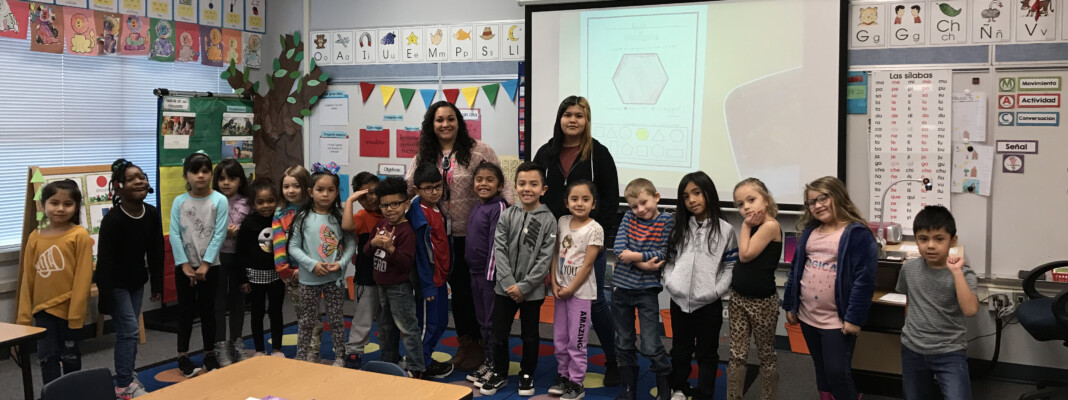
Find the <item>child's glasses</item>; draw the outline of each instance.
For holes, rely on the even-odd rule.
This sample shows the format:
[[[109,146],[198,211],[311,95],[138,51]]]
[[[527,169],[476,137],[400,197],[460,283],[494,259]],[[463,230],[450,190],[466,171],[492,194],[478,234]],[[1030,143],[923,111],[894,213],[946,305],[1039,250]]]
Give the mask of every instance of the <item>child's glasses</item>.
[[[426,186],[420,186],[419,189],[428,193],[437,193],[441,192],[444,188],[444,187],[443,183],[439,183],[437,184]]]
[[[809,208],[813,207],[817,204],[823,205],[827,204],[827,203],[830,198],[828,194],[821,194],[814,199],[808,200],[804,202],[804,205]]]
[[[404,203],[405,205],[406,201],[397,201],[399,202],[384,203],[380,203],[379,206],[382,209],[391,209],[400,208]]]

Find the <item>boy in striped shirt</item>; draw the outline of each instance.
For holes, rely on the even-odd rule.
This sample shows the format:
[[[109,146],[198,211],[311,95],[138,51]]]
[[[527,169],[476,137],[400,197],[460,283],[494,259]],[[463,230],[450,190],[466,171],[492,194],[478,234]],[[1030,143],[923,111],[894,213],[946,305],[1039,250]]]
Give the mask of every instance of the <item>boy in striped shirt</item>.
[[[662,288],[660,280],[668,248],[668,241],[675,222],[670,214],[657,209],[660,196],[652,182],[642,177],[629,182],[624,191],[624,196],[630,208],[624,216],[619,226],[613,248],[617,260],[613,274],[612,310],[615,316],[616,334],[615,342],[624,392],[618,398],[631,399],[637,397],[637,385],[638,371],[635,324],[635,309],[637,311],[641,335],[640,352],[651,361],[650,371],[656,374],[659,393],[670,393],[668,378],[671,369],[666,351],[659,335],[659,310],[658,295]]]

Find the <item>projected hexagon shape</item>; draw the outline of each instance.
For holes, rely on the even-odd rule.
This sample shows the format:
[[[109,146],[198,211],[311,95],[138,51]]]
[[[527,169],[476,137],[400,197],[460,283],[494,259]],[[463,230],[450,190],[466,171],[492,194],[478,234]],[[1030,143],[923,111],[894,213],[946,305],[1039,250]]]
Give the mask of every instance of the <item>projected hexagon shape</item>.
[[[627,54],[623,55],[612,78],[613,83],[623,104],[656,104],[668,81],[668,77],[657,53],[644,53],[642,54]]]

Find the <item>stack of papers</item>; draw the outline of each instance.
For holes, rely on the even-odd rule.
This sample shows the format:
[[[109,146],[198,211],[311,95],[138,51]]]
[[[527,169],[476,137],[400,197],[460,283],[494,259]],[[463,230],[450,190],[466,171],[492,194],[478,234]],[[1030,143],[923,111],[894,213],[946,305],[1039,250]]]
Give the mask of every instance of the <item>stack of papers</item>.
[[[907,297],[905,294],[895,293],[888,293],[879,298],[880,301],[897,304],[906,304]]]

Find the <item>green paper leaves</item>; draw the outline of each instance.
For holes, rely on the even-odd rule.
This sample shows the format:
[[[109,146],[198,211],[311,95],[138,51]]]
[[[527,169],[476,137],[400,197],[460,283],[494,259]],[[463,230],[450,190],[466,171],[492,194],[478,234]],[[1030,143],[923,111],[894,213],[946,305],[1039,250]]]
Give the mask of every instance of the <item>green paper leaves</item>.
[[[296,70],[289,72],[289,78],[294,79],[295,79],[299,78],[301,74],[300,71]]]
[[[325,82],[329,79],[330,75],[328,73],[324,72],[322,72],[318,78],[318,81],[321,82]]]
[[[263,128],[262,127],[260,124],[254,124],[252,128],[253,130],[257,131]]]
[[[254,81],[252,88],[253,92],[258,94],[259,93],[259,89],[260,83],[261,82],[257,81],[255,83]]]
[[[275,71],[274,76],[280,78],[286,75],[287,71],[283,69],[278,69],[280,70]]]
[[[313,57],[311,60],[310,58],[310,69],[313,70],[317,67],[316,61]]]
[[[298,29],[297,31],[295,31],[293,36],[294,38],[294,44],[298,45],[297,46],[297,47],[301,47],[299,45],[301,41],[301,33]]]
[[[234,93],[240,95],[244,93],[245,89],[246,88],[236,88],[235,90],[234,88]]]
[[[231,76],[231,74],[229,70],[225,70],[220,74],[220,78],[224,80],[226,80],[230,78]]]
[[[249,80],[250,69],[248,66],[244,66],[246,67],[243,70],[243,82],[247,83]]]
[[[293,58],[294,55],[296,50],[295,48],[291,48],[285,53],[286,58]]]
[[[304,122],[302,118],[298,117],[294,117],[293,116],[292,121],[299,125],[303,126]]]
[[[286,101],[291,104],[295,104],[296,103],[296,99],[293,97],[291,96],[287,98]]]
[[[316,80],[309,80],[307,84],[309,87],[313,87],[318,86],[320,82]]]
[[[302,51],[296,54],[295,60],[296,62],[300,62],[303,60],[304,56],[304,52]]]
[[[271,78],[267,80],[269,88],[269,90],[274,90],[275,86],[274,80],[275,79]]]
[[[310,109],[304,109],[300,110],[300,112],[301,115],[307,117],[311,115],[311,113]]]
[[[313,96],[313,97],[309,99],[309,104],[312,105],[313,105],[318,101],[319,97],[320,96]]]
[[[275,58],[273,62],[273,70],[277,70],[281,69],[281,67],[280,62],[278,58]]]

